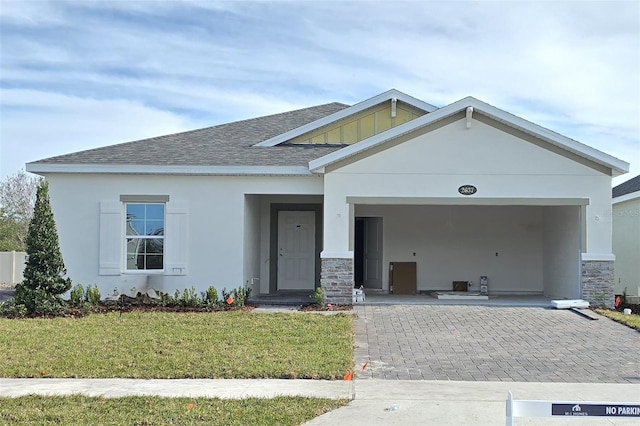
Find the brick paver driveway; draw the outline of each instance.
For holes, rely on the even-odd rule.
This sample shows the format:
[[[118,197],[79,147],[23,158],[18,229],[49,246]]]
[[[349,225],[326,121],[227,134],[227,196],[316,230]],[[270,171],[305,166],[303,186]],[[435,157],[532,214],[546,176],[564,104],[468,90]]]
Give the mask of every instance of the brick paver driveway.
[[[640,333],[603,317],[596,321],[588,320],[570,311],[530,307],[461,306],[431,305],[356,305],[358,316],[356,323],[356,373],[358,378],[475,381],[640,383]]]

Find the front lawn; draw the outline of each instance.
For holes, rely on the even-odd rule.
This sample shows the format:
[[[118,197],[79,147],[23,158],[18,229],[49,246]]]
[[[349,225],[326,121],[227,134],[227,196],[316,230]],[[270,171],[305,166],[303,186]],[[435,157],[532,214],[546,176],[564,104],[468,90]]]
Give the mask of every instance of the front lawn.
[[[640,331],[640,315],[636,314],[626,315],[621,312],[617,311],[602,309],[596,309],[596,312],[601,315],[605,316],[617,322],[619,322],[637,330]]]
[[[262,399],[252,398],[237,400],[143,397],[105,398],[97,397],[75,396],[59,397],[28,396],[19,398],[0,398],[0,424],[74,425],[183,425],[192,424],[217,425],[299,425],[329,411],[347,404],[347,400],[314,399],[298,397],[280,397],[272,399]]]
[[[98,314],[81,318],[23,319],[0,318],[0,377],[120,378],[292,378],[339,379],[353,367],[353,317],[349,314],[330,315],[271,313],[251,313],[239,312],[185,313],[143,312]]]

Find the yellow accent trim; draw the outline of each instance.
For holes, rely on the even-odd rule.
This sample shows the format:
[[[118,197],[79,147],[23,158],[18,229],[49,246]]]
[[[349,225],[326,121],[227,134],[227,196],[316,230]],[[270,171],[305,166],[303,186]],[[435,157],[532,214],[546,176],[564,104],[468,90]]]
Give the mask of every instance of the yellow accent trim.
[[[377,118],[377,124],[376,133],[380,133],[393,127],[394,118],[391,117],[391,108],[389,107],[383,110],[376,112]]]
[[[398,100],[396,108],[396,118],[391,117],[391,104],[386,101],[346,118],[292,139],[287,143],[300,144],[352,144],[358,142],[424,115],[426,112]]]
[[[375,112],[374,114],[370,114],[360,119],[360,131],[359,140],[366,139],[376,134],[375,123]]]
[[[341,141],[341,128],[336,128],[329,130],[331,131],[326,132],[327,138],[326,142],[329,143],[340,143]]]

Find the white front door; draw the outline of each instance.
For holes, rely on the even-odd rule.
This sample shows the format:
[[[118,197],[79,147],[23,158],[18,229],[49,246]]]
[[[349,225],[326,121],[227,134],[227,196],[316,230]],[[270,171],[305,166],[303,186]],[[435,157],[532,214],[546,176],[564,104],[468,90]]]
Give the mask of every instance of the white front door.
[[[315,286],[315,211],[278,211],[278,266],[277,282],[278,290],[314,290]]]

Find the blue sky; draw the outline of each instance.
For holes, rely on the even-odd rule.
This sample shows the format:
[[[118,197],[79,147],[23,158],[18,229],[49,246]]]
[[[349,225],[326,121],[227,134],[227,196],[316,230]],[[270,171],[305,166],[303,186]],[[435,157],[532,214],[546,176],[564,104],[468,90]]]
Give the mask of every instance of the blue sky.
[[[440,107],[470,95],[632,163],[631,172],[613,181],[618,184],[640,173],[640,1],[560,2],[539,1],[465,2],[266,1],[254,2],[150,1],[0,1],[0,179],[23,168],[26,162],[76,151],[336,101],[352,104],[394,88]]]

